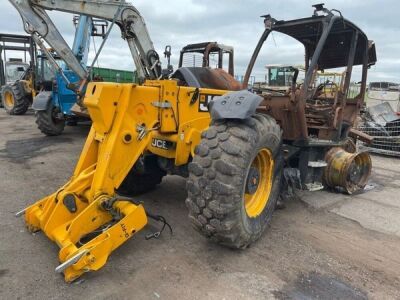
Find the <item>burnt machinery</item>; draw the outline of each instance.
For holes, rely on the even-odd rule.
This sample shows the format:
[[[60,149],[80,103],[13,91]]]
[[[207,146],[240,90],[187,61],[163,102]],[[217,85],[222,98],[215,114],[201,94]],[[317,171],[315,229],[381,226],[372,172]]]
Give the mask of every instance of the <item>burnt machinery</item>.
[[[370,138],[353,128],[364,102],[368,68],[377,61],[375,45],[357,26],[343,17],[341,13],[336,10],[329,10],[321,4],[315,6],[313,17],[287,21],[279,21],[268,15],[263,16],[266,28],[258,44],[252,57],[245,76],[244,85],[247,84],[261,49],[272,32],[278,32],[288,35],[303,44],[305,49],[305,78],[301,84],[297,84],[297,75],[293,76],[292,87],[287,93],[281,94],[271,93],[263,95],[263,100],[256,111],[272,116],[282,128],[284,148],[287,166],[298,169],[302,187],[312,190],[321,189],[329,183],[341,181],[336,176],[342,176],[349,181],[345,188],[347,192],[351,193],[365,186],[371,169],[370,159],[366,153],[362,153],[354,159],[343,165],[340,174],[336,174],[336,166],[327,163],[326,158],[327,154],[332,148],[336,151],[353,143],[352,139],[361,138],[367,142]],[[319,71],[324,71],[337,68],[346,68],[342,85],[333,98],[322,97],[314,83]],[[352,73],[354,66],[362,66],[362,75],[359,92],[354,97],[350,92]]]
[[[28,229],[33,232],[40,230],[60,247],[58,272],[62,272],[69,283],[87,272],[98,270],[104,266],[110,254],[148,224],[148,218],[164,221],[145,209],[145,204],[136,200],[135,195],[151,190],[169,173],[188,177],[187,183],[189,220],[200,233],[211,240],[232,248],[243,249],[259,239],[270,222],[279,197],[283,195],[282,179],[286,188],[297,180],[301,189],[315,190],[325,186],[341,189],[351,193],[364,188],[371,169],[370,157],[365,153],[351,153],[348,144],[349,136],[363,134],[352,130],[364,98],[368,67],[376,62],[375,46],[359,28],[336,11],[316,5],[313,17],[286,21],[277,21],[268,15],[264,17],[265,30],[250,61],[245,78],[247,84],[260,51],[271,32],[278,31],[295,38],[306,47],[306,76],[303,84],[298,85],[294,75],[291,90],[285,94],[260,96],[244,89],[239,83],[237,92],[223,89],[223,79],[209,68],[180,68],[167,80],[159,80],[158,59],[139,60],[147,57],[143,51],[132,53],[135,58],[146,64],[142,74],[147,70],[155,77],[145,80],[144,85],[90,82],[83,100],[93,122],[92,127],[73,175],[69,181],[52,194],[36,202],[19,213],[24,214]],[[137,31],[147,32],[143,21],[134,7],[114,1],[79,1],[31,0],[46,9],[64,9],[68,1],[75,12],[83,10],[89,15],[104,10],[117,16],[122,31],[127,30],[128,42],[131,46],[140,46],[141,40],[133,40]],[[320,98],[312,84],[319,69],[346,67],[345,82],[334,98]],[[354,65],[362,65],[362,79],[360,93],[352,99],[348,93]],[[135,14],[120,14],[120,5]],[[158,58],[150,48],[149,58]],[[135,19],[141,27],[130,26]]]

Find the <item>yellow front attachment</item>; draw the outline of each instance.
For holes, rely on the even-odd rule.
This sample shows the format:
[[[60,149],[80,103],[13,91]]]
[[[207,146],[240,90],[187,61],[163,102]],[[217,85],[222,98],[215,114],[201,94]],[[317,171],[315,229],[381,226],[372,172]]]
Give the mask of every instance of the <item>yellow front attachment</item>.
[[[144,88],[148,99],[157,99],[160,91],[155,88],[146,88],[133,85],[103,84],[89,84],[85,101],[93,121],[93,125],[74,173],[70,181],[55,193],[39,201],[25,210],[25,217],[28,228],[32,231],[42,230],[49,238],[57,243],[60,248],[59,259],[61,263],[57,271],[64,273],[66,282],[71,282],[86,272],[100,269],[105,264],[109,255],[113,251],[145,226],[148,221],[143,207],[128,201],[119,199],[115,191],[124,179],[129,171],[151,141],[151,134],[146,134],[140,138],[137,123],[149,129],[156,125],[158,113],[156,108],[147,110],[145,116],[141,110],[142,104],[134,105],[130,98],[140,98],[140,93],[144,93]]]
[[[174,161],[177,166],[187,163],[200,138],[201,132],[207,128],[210,121],[209,113],[200,109],[206,104],[200,101],[194,102],[193,97],[194,88],[178,87],[176,81],[148,81],[144,87],[131,84],[103,83],[92,83],[88,85],[84,101],[93,122],[92,127],[71,180],[53,194],[39,201],[25,210],[25,217],[28,228],[32,231],[42,231],[61,248],[59,254],[60,266],[55,270],[64,273],[66,282],[71,282],[86,272],[97,270],[105,264],[109,254],[143,228],[147,222],[147,217],[143,206],[134,204],[133,200],[120,199],[116,191],[139,158],[146,153],[152,153]],[[202,90],[203,100],[225,93],[225,91]]]

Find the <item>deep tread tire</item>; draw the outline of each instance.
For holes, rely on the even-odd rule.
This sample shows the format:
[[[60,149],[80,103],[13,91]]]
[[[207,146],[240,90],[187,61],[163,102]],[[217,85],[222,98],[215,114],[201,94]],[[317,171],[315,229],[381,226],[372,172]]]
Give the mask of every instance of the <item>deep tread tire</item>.
[[[281,150],[281,130],[273,118],[266,115],[257,114],[248,120],[239,120],[213,121],[208,130],[203,133],[201,143],[196,147],[195,156],[189,167],[190,175],[187,184],[188,196],[186,203],[189,210],[189,217],[195,228],[211,240],[232,248],[245,248],[260,238],[267,225],[269,224],[279,196],[283,165]],[[245,185],[249,168],[259,151],[264,148],[269,149],[273,156],[274,164],[272,189],[267,204],[259,216],[250,219],[246,212],[244,198]]]
[[[134,166],[125,179],[119,188],[117,192],[121,195],[132,196],[139,195],[153,190],[156,186],[162,182],[162,177],[166,176],[166,172],[161,169],[158,165],[156,156],[147,156],[144,160],[143,170],[138,170],[137,166]]]
[[[40,131],[44,134],[48,136],[56,136],[61,135],[64,130],[65,126],[65,120],[61,120],[55,121],[53,115],[56,108],[55,108],[51,103],[45,111],[37,111],[36,114],[36,124],[37,124]]]
[[[7,85],[2,88],[1,96],[2,100],[2,104],[7,113],[11,115],[22,115],[26,113],[31,103],[31,100],[29,96],[25,95],[25,93],[22,89],[22,85],[17,82],[11,85]],[[8,105],[5,99],[7,93],[11,93],[13,95],[14,101],[14,105],[12,106]]]

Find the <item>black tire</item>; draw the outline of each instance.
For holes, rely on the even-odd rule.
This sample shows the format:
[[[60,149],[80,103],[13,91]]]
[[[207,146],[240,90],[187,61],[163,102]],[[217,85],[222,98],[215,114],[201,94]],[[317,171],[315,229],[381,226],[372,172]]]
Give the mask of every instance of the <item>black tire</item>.
[[[157,157],[153,155],[148,155],[147,157],[141,158],[137,164],[133,167],[123,182],[120,186],[117,192],[118,194],[128,196],[133,196],[142,194],[153,190],[156,186],[162,182],[162,178],[166,176],[166,172],[160,168],[157,161]]]
[[[201,143],[196,147],[195,156],[189,167],[190,175],[187,184],[188,196],[186,203],[189,210],[189,217],[195,228],[211,240],[232,248],[245,248],[260,238],[267,225],[269,224],[279,196],[283,165],[281,150],[281,130],[273,118],[265,115],[257,114],[250,119],[246,120],[234,120],[213,122],[207,131],[203,133]],[[249,217],[246,210],[244,198],[248,174],[255,158],[262,149],[267,149],[272,155],[273,164],[271,181],[272,185],[267,202],[258,216]]]
[[[31,104],[31,98],[27,95],[23,89],[22,83],[17,82],[11,85],[7,85],[2,88],[1,95],[2,103],[4,108],[8,114],[13,115],[22,115],[26,113],[28,109]],[[8,96],[13,98],[12,103],[6,100]]]
[[[59,108],[55,107],[54,105],[50,104],[45,111],[36,111],[36,123],[40,131],[44,134],[48,136],[56,136],[61,135],[64,130],[65,126],[65,120],[56,116],[59,114]]]

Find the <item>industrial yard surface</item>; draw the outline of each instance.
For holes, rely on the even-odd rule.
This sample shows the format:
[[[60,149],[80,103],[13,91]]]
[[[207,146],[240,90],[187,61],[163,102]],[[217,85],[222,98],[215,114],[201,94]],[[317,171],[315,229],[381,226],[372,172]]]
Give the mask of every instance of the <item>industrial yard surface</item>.
[[[294,200],[288,203],[286,209],[276,211],[271,226],[259,241],[245,251],[233,251],[209,242],[192,228],[187,218],[185,180],[178,177],[167,177],[157,189],[136,199],[144,202],[147,210],[164,216],[173,227],[174,232],[172,236],[166,231],[159,239],[145,240],[145,236],[160,225],[149,226],[112,254],[107,265],[98,272],[87,274],[72,284],[66,284],[62,276],[53,272],[58,263],[58,247],[40,233],[32,235],[25,229],[23,219],[13,217],[16,212],[59,188],[70,177],[90,126],[68,127],[62,136],[53,138],[45,137],[37,130],[33,113],[20,117],[9,116],[1,109],[0,116],[0,184],[1,198],[0,221],[0,299],[34,298],[39,299],[68,299],[73,298],[96,299],[304,299],[312,298],[334,299],[400,299],[400,173],[399,160],[380,156],[373,156],[373,173],[368,191],[351,197],[326,191],[302,194],[302,200]]]

